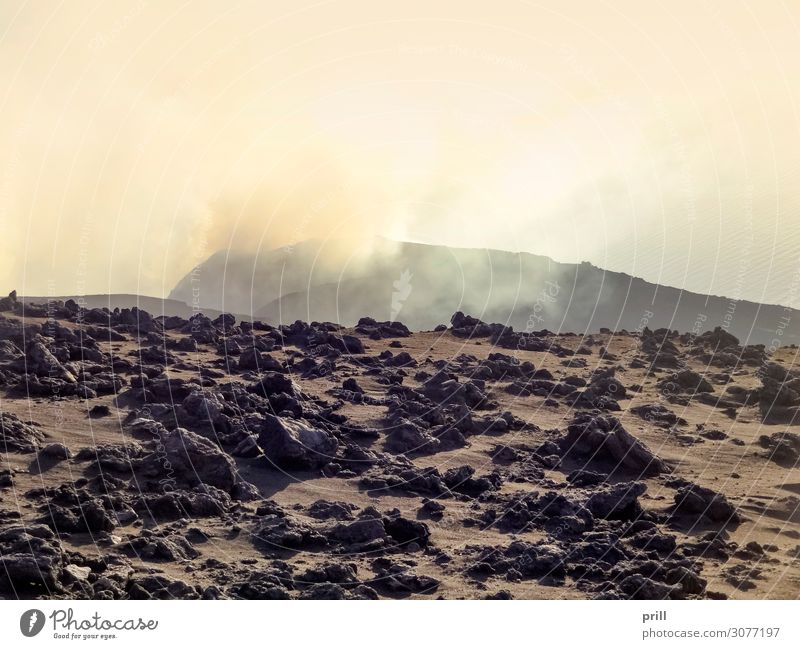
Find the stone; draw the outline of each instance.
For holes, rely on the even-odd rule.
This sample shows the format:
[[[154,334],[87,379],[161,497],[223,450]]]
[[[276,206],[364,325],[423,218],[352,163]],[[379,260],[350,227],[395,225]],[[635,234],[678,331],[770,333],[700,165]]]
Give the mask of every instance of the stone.
[[[10,413],[2,412],[0,415],[0,448],[3,452],[34,453],[43,443],[45,439],[44,433],[33,425],[22,422],[16,415]]]
[[[160,443],[163,450],[154,452],[141,460],[145,475],[163,480],[176,479],[193,486],[201,484],[211,485],[239,498],[250,499],[257,493],[252,486],[240,479],[233,459],[208,439],[182,428],[177,428],[171,431],[162,430],[160,437]]]
[[[26,349],[26,371],[41,376],[51,378],[56,378],[68,383],[74,384],[76,380],[75,376],[68,370],[61,363],[48,348],[45,342],[46,339],[41,336],[37,335],[28,345]]]
[[[678,488],[674,498],[673,515],[679,515],[688,517],[698,522],[704,519],[713,522],[725,525],[739,523],[741,519],[736,509],[724,495],[707,488],[687,482]]]
[[[673,412],[661,404],[646,404],[630,408],[630,412],[638,416],[644,420],[655,425],[666,428],[670,428],[678,424],[685,425],[685,420],[679,417]]]
[[[332,434],[305,421],[266,414],[258,434],[257,443],[268,461],[276,466],[287,468],[319,468],[334,459],[339,445],[337,440]]]
[[[72,454],[69,448],[62,443],[51,443],[43,447],[40,452],[40,456],[54,460],[63,460],[71,458]]]
[[[393,515],[383,519],[384,527],[387,534],[401,547],[407,547],[413,543],[420,547],[427,547],[430,537],[430,529],[425,523],[409,519],[399,515]]]
[[[760,436],[758,440],[759,445],[768,451],[767,457],[778,464],[788,468],[795,468],[800,462],[800,435],[786,431],[784,432],[774,433],[770,436],[764,435]]]
[[[99,418],[109,416],[111,411],[108,405],[102,404],[95,404],[89,411],[88,416],[91,418]]]
[[[332,502],[323,499],[316,501],[309,506],[308,511],[309,515],[320,520],[328,520],[332,519],[339,520],[350,520],[354,519],[353,512],[359,508],[353,504],[337,501]]]
[[[657,385],[663,394],[667,396],[686,393],[690,395],[715,392],[711,384],[705,377],[694,371],[689,369],[685,369],[672,374],[659,381]]]
[[[432,452],[440,445],[440,441],[434,437],[427,431],[416,425],[407,419],[402,418],[397,421],[387,428],[385,449],[395,453],[415,453]]]
[[[667,467],[662,460],[653,454],[647,446],[625,430],[621,423],[615,417],[604,415],[594,415],[590,413],[578,413],[569,426],[567,435],[559,440],[559,446],[564,454],[586,458],[590,463],[602,459],[612,466],[612,470],[620,469],[641,476],[656,475],[665,471]]]
[[[334,539],[347,544],[359,544],[379,540],[387,540],[387,531],[382,520],[378,518],[363,518],[349,523],[343,523],[336,526],[331,530],[331,534]]]
[[[373,561],[372,566],[376,576],[372,583],[375,587],[398,595],[414,593],[418,594],[435,592],[441,583],[433,577],[415,574],[406,566],[386,558],[381,558]]]
[[[676,566],[668,571],[665,580],[667,584],[678,585],[684,590],[682,591],[687,595],[701,596],[706,592],[707,580],[703,579],[695,572],[683,566]]]
[[[628,520],[636,519],[641,513],[641,508],[637,499],[646,492],[646,485],[640,482],[624,482],[606,486],[591,493],[585,503],[586,508],[596,517],[605,519]]]
[[[23,526],[13,526],[0,530],[0,564],[3,568],[0,572],[0,594],[6,597],[16,599],[44,589],[47,596],[59,589],[59,575],[64,564],[65,555],[60,543],[50,529],[44,525],[31,524]]]
[[[619,585],[619,589],[626,598],[636,600],[650,600],[681,599],[680,594],[683,590],[681,586],[670,585],[659,582],[639,574],[630,575],[623,579]]]

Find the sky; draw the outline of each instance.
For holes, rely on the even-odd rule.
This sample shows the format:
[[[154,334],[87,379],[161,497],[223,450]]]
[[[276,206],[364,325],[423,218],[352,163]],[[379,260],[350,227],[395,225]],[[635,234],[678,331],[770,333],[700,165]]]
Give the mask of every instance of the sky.
[[[788,0],[566,1],[285,1],[8,1],[0,3],[0,287],[34,296],[116,292],[164,295],[194,266],[221,248],[261,251],[311,238],[387,237],[428,243],[534,252],[562,261],[582,261],[687,290],[800,307],[800,3]]]

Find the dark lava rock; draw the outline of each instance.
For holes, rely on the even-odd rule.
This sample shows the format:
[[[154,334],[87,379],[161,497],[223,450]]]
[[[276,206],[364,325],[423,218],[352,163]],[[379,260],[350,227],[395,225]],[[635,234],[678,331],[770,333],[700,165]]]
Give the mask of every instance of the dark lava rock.
[[[156,599],[154,600],[198,599],[200,595],[198,591],[182,580],[174,579],[165,575],[152,574],[130,578],[128,589],[130,599],[141,600]]]
[[[683,516],[691,519],[695,522],[708,521],[724,525],[739,523],[741,519],[735,507],[727,499],[724,495],[707,488],[682,480],[683,485],[679,486],[674,498],[673,516]]]
[[[638,416],[649,423],[666,428],[670,428],[678,424],[685,425],[686,421],[664,406],[660,404],[647,404],[630,408],[630,412]]]
[[[352,504],[338,501],[317,500],[308,507],[308,514],[314,518],[322,520],[328,520],[332,519],[339,520],[351,520],[354,518],[353,513],[358,507]]]
[[[264,397],[269,398],[277,394],[287,394],[291,396],[298,396],[300,391],[296,384],[291,377],[281,372],[267,371],[257,382],[248,387],[249,391]]]
[[[758,441],[760,446],[769,451],[768,458],[781,465],[788,468],[796,467],[800,459],[800,435],[789,432],[779,432],[769,436],[765,435],[760,436]]]
[[[348,544],[362,544],[377,541],[385,541],[387,538],[387,533],[383,520],[379,518],[369,518],[365,517],[352,522],[336,525],[331,531],[332,537],[338,541]]]
[[[580,469],[576,469],[566,476],[566,480],[572,485],[576,487],[583,487],[596,486],[604,482],[607,477],[603,474]]]
[[[685,594],[699,596],[704,594],[706,590],[707,581],[701,577],[694,571],[682,566],[676,566],[668,571],[665,580],[667,584],[680,586]]]
[[[657,528],[653,527],[641,531],[634,534],[627,539],[631,546],[651,552],[655,552],[661,556],[671,557],[676,550],[677,544],[676,539],[674,536],[660,532]]]
[[[425,523],[408,519],[398,514],[393,514],[383,519],[383,523],[387,534],[401,547],[405,547],[412,543],[416,544],[420,547],[425,547],[429,544],[430,534],[429,528]]]
[[[0,488],[11,488],[14,484],[14,476],[17,472],[13,469],[2,469],[0,472]]]
[[[630,520],[637,518],[642,511],[637,499],[646,492],[646,485],[639,482],[628,482],[612,484],[591,492],[585,503],[586,508],[596,517],[605,519]]]
[[[474,409],[483,405],[486,400],[486,395],[476,383],[470,380],[465,383],[459,383],[457,379],[445,372],[439,371],[426,381],[421,389],[423,395],[435,402],[445,404],[462,404]]]
[[[181,518],[221,516],[230,510],[232,505],[229,493],[208,485],[199,485],[192,490],[177,489],[168,491],[164,493],[145,493],[131,504],[133,510],[143,516],[149,516],[156,520],[175,520]]]
[[[679,368],[682,364],[681,355],[679,350],[672,341],[668,339],[668,334],[660,335],[654,335],[647,327],[642,331],[641,340],[641,348],[643,353],[653,367],[668,368]],[[644,363],[639,363],[638,366],[643,367]],[[633,362],[630,366],[634,367]]]
[[[602,460],[613,465],[612,470],[618,468],[641,476],[656,475],[666,470],[666,465],[645,445],[625,430],[619,421],[615,417],[586,413],[578,413],[569,426],[567,435],[559,440],[559,446],[565,455],[586,458],[588,462]]]
[[[681,548],[684,555],[727,561],[732,556],[736,549],[736,544],[727,540],[722,533],[712,531],[699,538],[698,540],[683,544]]]
[[[335,335],[331,335],[328,340],[328,343],[335,349],[344,353],[356,355],[364,354],[365,350],[362,342],[358,337],[350,335],[343,335],[339,336]]]
[[[548,492],[541,495],[537,492],[525,492],[518,494],[512,494],[500,502],[503,507],[498,510],[489,509],[484,512],[484,523],[493,524],[503,532],[520,533],[533,528],[540,528],[566,539],[572,539],[594,528],[594,518],[590,511],[581,503],[562,494],[554,492]]]
[[[351,377],[344,380],[342,384],[342,389],[358,394],[363,394],[364,391],[358,383],[355,378]]]
[[[160,437],[160,448],[142,460],[142,467],[145,475],[163,480],[176,479],[193,486],[200,484],[206,484],[221,489],[239,499],[251,499],[257,496],[257,489],[239,477],[234,460],[209,440],[182,428],[177,428],[171,431],[162,430]]]
[[[800,377],[797,372],[788,369],[774,362],[770,362],[759,368],[758,375],[762,382],[762,387],[754,392],[764,421],[768,423],[793,423],[797,416],[800,409]]]
[[[93,466],[101,470],[123,473],[131,473],[138,464],[138,460],[144,456],[144,449],[134,441],[127,444],[105,444],[81,449],[76,456],[77,460],[92,462]]]
[[[470,497],[477,497],[486,492],[496,490],[501,484],[502,480],[499,474],[495,473],[478,478],[473,477],[475,472],[474,468],[468,465],[464,465],[459,467],[455,467],[448,470],[443,474],[443,479],[448,488],[454,492],[461,493]]]
[[[288,468],[318,468],[328,463],[335,457],[339,442],[333,435],[322,429],[314,426],[303,420],[298,420],[266,414],[257,438],[257,443],[268,460],[277,466]]]
[[[441,518],[446,508],[443,504],[435,500],[424,498],[419,511],[426,514],[432,518]]]
[[[400,419],[392,424],[390,428],[388,428],[386,438],[386,450],[396,453],[426,453],[433,452],[440,444],[440,440],[432,436],[429,432],[413,423],[407,419]]]
[[[40,456],[52,460],[63,460],[71,458],[72,454],[69,448],[65,445],[61,443],[52,443],[43,447],[40,452]]]
[[[445,484],[439,471],[435,467],[418,468],[409,461],[399,458],[394,463],[372,468],[363,475],[360,482],[362,487],[372,490],[399,490],[437,498],[451,495],[450,490]]]
[[[326,537],[314,528],[291,517],[281,514],[268,514],[258,519],[253,529],[253,542],[272,551],[296,550],[313,547],[323,547],[328,544]]]
[[[705,377],[690,369],[685,369],[672,374],[659,381],[657,385],[661,392],[667,396],[678,394],[695,394],[710,393],[714,392],[713,386]]]
[[[700,436],[706,439],[714,441],[720,441],[728,439],[728,435],[722,431],[714,429],[705,430],[698,426],[698,431]]]
[[[269,354],[261,351],[257,348],[253,346],[242,350],[237,361],[237,370],[242,371],[252,370],[259,372],[271,371],[280,372],[286,371],[278,360]]]
[[[614,368],[594,372],[587,388],[595,396],[599,397],[603,396],[612,398],[616,400],[627,398],[627,391],[624,385],[615,376],[615,372]]]
[[[48,596],[58,589],[60,574],[66,558],[61,545],[50,528],[43,525],[33,524],[21,526],[13,526],[0,530],[0,564],[3,568],[0,572],[0,594],[9,598],[24,597],[44,590]]]
[[[34,453],[41,445],[45,438],[44,433],[34,426],[23,422],[15,415],[6,412],[0,413],[0,448],[3,452]]]
[[[543,541],[535,543],[524,541],[515,541],[505,548],[487,547],[481,549],[468,571],[474,574],[503,574],[509,580],[536,579],[551,584],[562,583],[567,573],[567,553],[555,544]]]
[[[644,576],[640,574],[634,574],[626,577],[619,583],[619,589],[624,596],[628,599],[639,600],[649,600],[682,599],[683,587],[676,585],[669,585]]]
[[[228,418],[224,414],[226,404],[224,398],[220,395],[214,392],[199,389],[195,389],[187,396],[183,400],[181,404],[182,412],[186,414],[189,422],[201,422],[210,424],[215,430],[222,431],[226,431]]]
[[[431,593],[438,589],[440,582],[433,577],[417,575],[406,566],[386,558],[375,559],[372,565],[376,577],[371,583],[376,589],[387,591],[392,594],[400,596],[411,594]]]
[[[739,339],[718,325],[713,331],[707,331],[695,338],[695,342],[712,347],[715,349],[722,349],[739,346]]]
[[[460,311],[451,316],[452,334],[463,338],[486,337],[491,336],[499,329],[503,329],[503,325],[489,325],[476,318],[464,314]]]
[[[99,418],[111,415],[109,406],[102,404],[97,404],[92,407],[88,412],[88,416],[92,418]]]
[[[229,592],[231,596],[238,599],[255,600],[287,600],[291,598],[288,588],[294,584],[289,570],[278,568],[269,568],[250,572],[244,580],[238,581],[230,587]]]
[[[143,530],[141,535],[127,541],[123,548],[133,556],[150,561],[176,562],[190,560],[198,557],[199,553],[187,539],[179,534],[159,533],[149,530]]]
[[[359,333],[366,335],[373,339],[407,337],[412,334],[405,325],[399,322],[391,321],[378,322],[372,318],[364,317],[359,320],[355,330]]]
[[[328,562],[320,565],[309,568],[304,572],[296,576],[294,582],[296,586],[327,583],[353,587],[359,583],[357,576],[357,566],[353,563],[332,563]]]
[[[39,376],[59,379],[67,383],[76,383],[76,378],[56,357],[50,350],[47,345],[47,339],[41,336],[37,335],[28,345],[26,349],[26,360],[24,370]]]
[[[43,521],[58,533],[89,533],[93,534],[112,531],[116,526],[115,520],[107,510],[103,500],[89,494],[87,490],[61,487],[55,493],[48,503]]]

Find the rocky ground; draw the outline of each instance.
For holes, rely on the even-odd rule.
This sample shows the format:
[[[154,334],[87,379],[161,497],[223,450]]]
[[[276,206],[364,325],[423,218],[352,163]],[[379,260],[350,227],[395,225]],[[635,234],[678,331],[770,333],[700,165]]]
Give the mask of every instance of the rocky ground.
[[[154,317],[139,309],[83,310],[73,301],[23,306],[13,294],[0,303],[0,596],[4,598],[581,598],[796,598],[800,592],[800,437],[794,424],[800,403],[800,372],[795,373],[797,348],[782,348],[769,356],[762,346],[744,346],[722,329],[696,336],[663,330],[582,335],[518,332],[459,314],[435,331],[411,333],[401,324],[363,319],[353,330],[322,322],[274,327],[262,322],[237,322],[232,316]]]

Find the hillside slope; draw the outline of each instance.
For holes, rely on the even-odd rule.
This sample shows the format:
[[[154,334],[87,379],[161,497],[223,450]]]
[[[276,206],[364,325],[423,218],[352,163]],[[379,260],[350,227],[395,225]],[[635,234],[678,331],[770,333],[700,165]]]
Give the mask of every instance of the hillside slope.
[[[637,331],[644,326],[701,332],[720,325],[745,342],[775,346],[800,343],[800,314],[793,309],[688,292],[676,288],[661,286],[622,273],[603,270],[587,263],[566,265],[538,255],[491,250],[463,249],[379,240],[366,255],[354,246],[351,257],[324,256],[322,243],[310,240],[291,249],[278,249],[259,255],[216,253],[201,266],[200,272],[182,279],[169,296],[173,299],[191,301],[193,283],[199,290],[201,306],[249,314],[274,323],[319,320],[354,325],[361,316],[400,320],[414,330],[427,330],[447,321],[452,313],[461,309],[488,321],[505,323],[517,329],[585,332],[594,332],[604,328]]]

